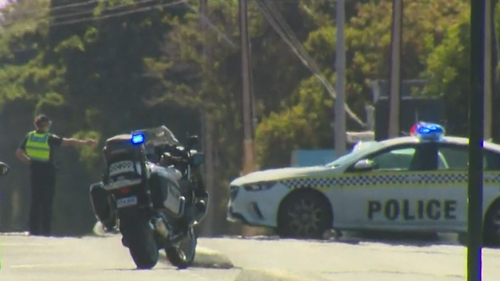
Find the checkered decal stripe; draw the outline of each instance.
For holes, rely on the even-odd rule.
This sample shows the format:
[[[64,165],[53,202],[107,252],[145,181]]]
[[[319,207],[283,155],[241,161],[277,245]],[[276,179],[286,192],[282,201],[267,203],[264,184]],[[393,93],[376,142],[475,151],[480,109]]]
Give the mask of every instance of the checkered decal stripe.
[[[500,183],[500,174],[489,174],[487,173],[483,175],[483,179],[484,183]]]
[[[466,182],[468,178],[467,173],[446,173],[434,174],[417,174],[413,175],[409,174],[374,175],[344,176],[325,178],[298,178],[280,181],[281,183],[289,188],[302,188],[306,187],[313,188],[338,187],[360,186],[371,185],[409,185],[413,184],[430,185],[442,185]],[[500,183],[500,174],[485,174],[484,179],[485,183]]]
[[[110,165],[109,170],[109,175],[112,176],[118,175],[124,173],[130,172],[134,172],[134,163],[131,161],[119,161],[121,162],[117,162]]]

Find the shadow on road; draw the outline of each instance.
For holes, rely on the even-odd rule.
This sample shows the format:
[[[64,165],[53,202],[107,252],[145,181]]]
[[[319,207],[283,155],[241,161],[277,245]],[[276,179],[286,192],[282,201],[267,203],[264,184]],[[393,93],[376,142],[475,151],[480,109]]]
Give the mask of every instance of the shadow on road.
[[[358,241],[358,243],[365,242],[383,243],[395,246],[400,245],[409,246],[424,247],[436,245],[459,245],[457,235],[451,234],[425,233],[409,233],[397,232],[373,231],[368,232],[345,232],[343,237],[338,240],[343,241]]]
[[[438,245],[460,245],[457,234],[425,233],[416,234],[414,233],[392,232],[379,231],[361,232],[347,231],[349,232],[343,232],[341,237],[336,237],[332,234],[330,239],[322,240],[303,240],[306,241],[325,243],[342,243],[355,245],[362,243],[382,243],[394,246],[409,246],[424,247]],[[260,240],[265,241],[270,241],[285,240],[280,238],[277,236],[254,236],[250,237],[236,236],[226,236],[223,238]]]

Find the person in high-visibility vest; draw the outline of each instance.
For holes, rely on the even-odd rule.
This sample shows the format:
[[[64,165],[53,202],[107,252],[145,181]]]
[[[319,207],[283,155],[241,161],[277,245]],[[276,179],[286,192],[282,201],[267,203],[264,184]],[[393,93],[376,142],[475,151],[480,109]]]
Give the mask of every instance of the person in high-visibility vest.
[[[51,228],[52,206],[55,191],[56,169],[53,158],[53,151],[54,147],[63,146],[75,146],[89,145],[95,148],[97,141],[90,139],[83,140],[71,138],[63,138],[49,132],[52,122],[47,116],[42,114],[36,117],[34,124],[36,130],[29,132],[23,140],[17,150],[16,155],[18,159],[30,167],[31,175],[31,200],[29,216],[29,229],[30,235],[51,236]]]

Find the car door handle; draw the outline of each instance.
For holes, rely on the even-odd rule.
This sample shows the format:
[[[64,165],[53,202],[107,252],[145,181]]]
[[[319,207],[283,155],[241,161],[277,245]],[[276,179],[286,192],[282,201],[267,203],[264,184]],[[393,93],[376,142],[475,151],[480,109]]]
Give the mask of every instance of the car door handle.
[[[421,177],[420,176],[412,175],[411,176],[407,176],[406,179],[407,181],[411,182],[415,182],[420,181]]]

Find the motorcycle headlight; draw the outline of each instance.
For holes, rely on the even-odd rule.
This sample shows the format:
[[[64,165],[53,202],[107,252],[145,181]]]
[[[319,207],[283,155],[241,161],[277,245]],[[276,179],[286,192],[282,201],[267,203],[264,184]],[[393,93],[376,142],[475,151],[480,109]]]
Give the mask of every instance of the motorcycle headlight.
[[[260,191],[267,190],[273,187],[276,184],[273,182],[259,182],[261,183],[256,183],[245,185],[244,188],[247,191]]]

